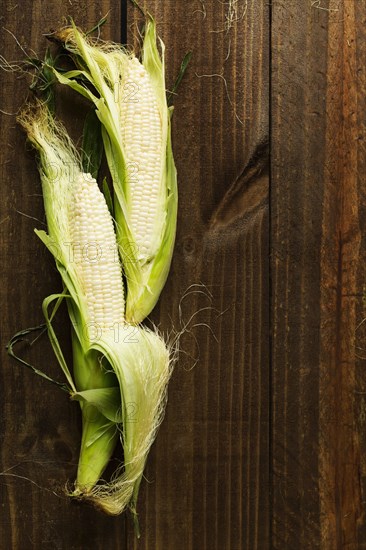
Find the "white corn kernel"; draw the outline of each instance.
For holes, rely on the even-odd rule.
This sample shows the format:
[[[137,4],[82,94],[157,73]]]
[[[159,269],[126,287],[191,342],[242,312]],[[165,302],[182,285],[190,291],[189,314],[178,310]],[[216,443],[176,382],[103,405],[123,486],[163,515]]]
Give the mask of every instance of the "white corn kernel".
[[[120,126],[123,146],[126,158],[127,170],[131,169],[129,176],[129,186],[131,191],[130,206],[130,224],[137,247],[139,258],[149,259],[156,252],[153,248],[153,228],[162,223],[162,214],[159,207],[159,195],[161,183],[161,164],[163,143],[162,124],[157,101],[147,72],[137,58],[132,58],[126,65],[120,85]],[[134,94],[126,94],[127,83],[133,83]]]
[[[99,189],[96,180],[89,175],[80,173],[75,188],[74,199],[71,203],[69,214],[71,236],[74,247],[74,261],[77,265],[79,275],[86,297],[88,308],[90,323],[98,325],[98,330],[104,334],[112,329],[115,322],[124,323],[124,293],[121,268],[118,258],[116,238],[112,218],[109,212],[103,195]],[[75,222],[77,216],[78,222]]]

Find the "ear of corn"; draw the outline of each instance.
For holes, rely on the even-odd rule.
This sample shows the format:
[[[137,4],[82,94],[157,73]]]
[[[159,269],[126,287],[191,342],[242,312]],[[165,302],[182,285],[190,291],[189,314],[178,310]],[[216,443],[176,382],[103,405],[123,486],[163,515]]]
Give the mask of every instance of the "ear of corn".
[[[75,385],[79,391],[91,389],[118,386],[116,379],[101,368],[99,354],[90,349],[97,330],[108,331],[108,323],[123,322],[124,306],[121,269],[110,249],[114,233],[112,221],[95,180],[82,172],[77,154],[65,130],[52,119],[47,108],[39,104],[36,109],[23,112],[20,121],[26,130],[30,140],[39,152],[41,179],[48,230],[48,235],[43,231],[35,231],[55,257],[57,267],[69,294],[67,304],[72,323]],[[83,436],[77,483],[81,486],[93,486],[100,477],[114,449],[118,436],[115,425],[90,404],[82,404]],[[104,255],[103,261],[93,262],[93,258],[87,255],[89,243],[97,243]],[[113,293],[111,300],[114,306],[109,312],[98,309],[101,299],[101,292]],[[107,266],[107,276],[102,275]],[[81,225],[86,228],[84,234]]]
[[[115,214],[117,225],[117,238],[127,280],[126,320],[131,323],[139,323],[149,314],[155,305],[166,280],[170,266],[175,237],[177,209],[177,194],[176,171],[172,152],[170,119],[172,110],[167,107],[165,88],[164,45],[160,39],[161,56],[158,50],[155,23],[150,18],[146,25],[141,62],[133,55],[114,45],[100,45],[91,43],[75,26],[62,30],[58,35],[81,68],[65,74],[55,73],[60,82],[73,88],[91,100],[95,105],[97,114],[103,126],[103,136],[105,151],[112,176],[115,196]],[[95,93],[78,81],[80,75],[95,87]]]
[[[30,140],[39,152],[41,177],[48,232],[37,231],[38,235],[53,254],[67,292],[66,299],[72,324],[73,362],[72,398],[81,402],[83,429],[77,479],[73,495],[88,499],[111,514],[120,514],[127,505],[135,512],[137,495],[147,456],[164,412],[166,389],[171,370],[170,353],[162,338],[156,333],[140,327],[132,327],[126,323],[124,316],[124,291],[116,238],[111,217],[105,200],[94,178],[82,171],[80,160],[64,128],[55,122],[44,105],[38,104],[36,109],[24,112],[20,118]],[[98,482],[111,456],[118,437],[121,438],[124,454],[124,465],[118,468],[110,483]],[[49,323],[50,337],[54,336]],[[45,302],[47,307],[50,301],[49,297]]]

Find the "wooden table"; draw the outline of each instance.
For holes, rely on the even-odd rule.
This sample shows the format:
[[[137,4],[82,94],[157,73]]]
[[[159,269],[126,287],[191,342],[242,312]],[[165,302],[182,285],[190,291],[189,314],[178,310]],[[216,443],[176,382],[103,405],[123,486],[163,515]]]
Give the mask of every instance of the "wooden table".
[[[166,45],[167,84],[171,87],[184,54],[191,49],[193,57],[176,99],[173,121],[174,150],[179,176],[180,205],[177,240],[171,274],[152,319],[164,330],[179,329],[179,303],[184,322],[199,310],[181,344],[183,350],[170,384],[166,417],[150,455],[139,499],[142,538],[136,542],[130,517],[107,518],[91,508],[69,501],[62,488],[75,477],[80,433],[80,410],[64,394],[8,358],[4,345],[17,330],[42,323],[41,302],[45,296],[61,288],[52,259],[32,231],[45,223],[35,158],[13,116],[27,98],[28,78],[2,71],[0,92],[1,198],[0,235],[2,259],[1,312],[2,337],[1,388],[1,547],[5,550],[121,550],[235,550],[366,549],[365,497],[366,349],[366,231],[365,168],[366,84],[366,0],[239,0],[230,23],[230,4],[215,0],[147,0],[140,3],[156,17],[159,32]],[[42,55],[47,44],[43,34],[60,26],[68,14],[85,30],[109,12],[101,37],[137,45],[139,12],[125,1],[78,2],[74,0],[7,0],[1,9],[1,50],[6,60],[17,61],[33,50]],[[80,135],[86,104],[77,96],[60,89],[58,110],[76,140]],[[28,358],[54,376],[61,376],[45,339],[22,351]],[[57,329],[66,355],[70,356],[68,327],[65,314]],[[205,291],[190,294],[180,303],[188,288]]]

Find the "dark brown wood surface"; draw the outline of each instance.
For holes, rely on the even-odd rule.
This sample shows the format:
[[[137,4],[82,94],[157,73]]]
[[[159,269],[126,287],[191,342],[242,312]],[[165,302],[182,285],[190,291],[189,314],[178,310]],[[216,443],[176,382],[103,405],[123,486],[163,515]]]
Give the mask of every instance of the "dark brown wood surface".
[[[299,2],[276,1],[272,10],[271,177],[272,371],[272,508],[273,526],[272,547],[278,549],[306,548],[349,549],[366,548],[365,515],[365,440],[364,436],[365,332],[359,325],[365,317],[364,291],[365,287],[365,147],[365,31],[366,5],[364,1],[330,2],[314,2],[306,8]]]
[[[366,0],[241,0],[230,7],[239,10],[227,29],[230,4],[214,0],[147,0],[140,3],[154,15],[166,47],[167,85],[171,87],[184,54],[191,49],[193,57],[176,99],[173,121],[174,150],[179,176],[179,214],[177,239],[171,274],[152,319],[164,330],[177,329],[197,312],[181,342],[182,352],[171,381],[166,416],[149,457],[139,499],[142,538],[136,541],[130,516],[110,518],[64,497],[63,487],[75,477],[80,435],[80,410],[61,392],[10,360],[3,347],[15,331],[42,323],[41,299],[60,288],[58,273],[32,230],[45,222],[33,152],[28,149],[14,115],[27,98],[28,79],[15,73],[0,71],[0,146],[1,192],[0,239],[2,267],[1,299],[0,502],[0,548],[5,550],[58,549],[233,550],[366,549],[365,491],[366,487],[366,322],[366,254],[365,139],[366,117]],[[47,45],[43,34],[62,24],[68,14],[86,29],[110,11],[101,37],[138,45],[137,28],[142,22],[139,12],[126,2],[28,1],[21,3],[3,2],[0,15],[1,53],[10,62],[25,57],[13,35],[27,52],[42,53]],[[86,105],[75,96],[60,90],[59,110],[75,138],[79,137]],[[46,339],[22,351],[54,376],[59,375]],[[60,322],[60,338],[67,354],[69,350],[68,324]]]

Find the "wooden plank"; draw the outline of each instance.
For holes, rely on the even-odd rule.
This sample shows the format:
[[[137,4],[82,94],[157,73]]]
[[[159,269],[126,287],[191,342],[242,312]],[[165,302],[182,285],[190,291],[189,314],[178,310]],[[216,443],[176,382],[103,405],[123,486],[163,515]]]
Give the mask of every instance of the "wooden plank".
[[[363,433],[365,379],[364,360],[356,361],[356,346],[362,347],[362,330],[357,332],[357,326],[365,315],[362,297],[365,273],[364,264],[365,192],[363,170],[365,162],[364,136],[365,120],[365,43],[364,38],[365,2],[309,2],[305,4],[275,0],[272,9],[272,61],[273,73],[272,98],[272,219],[273,387],[272,438],[273,472],[273,548],[283,549],[302,548],[365,548],[364,507],[365,460],[360,456],[366,445]]]
[[[193,50],[192,60],[175,102],[173,121],[174,148],[179,177],[180,204],[177,240],[172,270],[154,319],[165,330],[171,329],[171,320],[179,328],[178,309],[184,292],[193,284],[203,283],[212,296],[211,304],[200,294],[192,294],[181,303],[185,322],[199,309],[211,305],[212,309],[201,312],[196,321],[209,324],[217,340],[203,326],[192,330],[197,342],[187,333],[180,345],[189,356],[181,355],[170,385],[167,413],[148,461],[146,472],[147,481],[142,484],[139,503],[142,538],[137,544],[131,528],[128,536],[130,547],[150,549],[173,548],[202,549],[265,549],[269,547],[268,386],[268,152],[269,16],[267,3],[248,1],[246,12],[227,34],[223,31],[228,5],[217,1],[161,2],[151,0],[141,3],[156,17],[159,31],[166,45],[167,84],[171,86],[184,54]],[[136,23],[141,17],[132,8],[129,12],[129,42],[137,43]]]
[[[120,549],[125,547],[124,518],[107,518],[91,508],[73,503],[64,495],[64,485],[75,478],[80,434],[80,416],[77,405],[68,402],[66,396],[9,359],[4,348],[6,342],[17,330],[42,323],[41,303],[43,298],[61,287],[53,262],[33,232],[33,227],[43,227],[44,215],[39,181],[33,152],[26,151],[24,134],[15,123],[15,117],[4,113],[16,113],[25,100],[29,82],[18,75],[0,71],[1,84],[0,91],[1,194],[0,239],[2,262],[2,281],[0,286],[2,353],[0,416],[1,420],[1,496],[0,547],[17,550],[32,549],[67,549],[71,550],[112,548]],[[43,34],[63,24],[65,15],[72,15],[77,23],[84,28],[89,28],[110,10],[109,23],[103,28],[103,37],[118,40],[121,32],[119,4],[105,0],[95,3],[77,3],[73,1],[51,1],[36,0],[21,3],[16,1],[3,3],[1,19],[2,53],[8,61],[24,59],[24,54],[17,45],[15,40],[4,28],[12,32],[27,52],[43,52],[46,44]],[[45,351],[43,343],[32,349],[32,360],[56,376],[60,376],[51,350]],[[69,111],[66,121],[76,136],[80,135],[83,112],[77,99],[70,94]],[[70,341],[66,323],[60,337],[64,346]]]
[[[321,359],[322,376],[320,391],[334,406],[323,411],[320,438],[322,448],[321,459],[321,471],[324,482],[321,492],[324,517],[322,524],[322,543],[336,548],[347,547],[353,549],[366,548],[366,535],[363,518],[365,505],[362,493],[365,476],[361,474],[361,467],[365,468],[365,459],[360,453],[361,443],[365,444],[364,431],[358,417],[362,402],[360,391],[365,389],[364,360],[356,366],[355,346],[362,345],[362,337],[356,343],[356,328],[362,317],[362,287],[365,275],[363,257],[365,253],[365,223],[364,176],[361,170],[366,158],[362,140],[366,121],[365,104],[365,80],[359,78],[366,60],[365,34],[362,27],[365,21],[366,2],[341,5],[329,29],[328,54],[327,102],[326,181],[327,185],[323,226],[331,228],[325,234],[322,257],[324,294],[322,298],[322,326],[325,337],[322,342]],[[336,191],[339,206],[337,210],[329,206]],[[337,314],[332,323],[328,320],[330,305]],[[333,499],[329,498],[329,488],[336,479]],[[327,288],[325,282],[333,282],[333,288]],[[323,251],[330,245],[330,252],[326,256]]]

